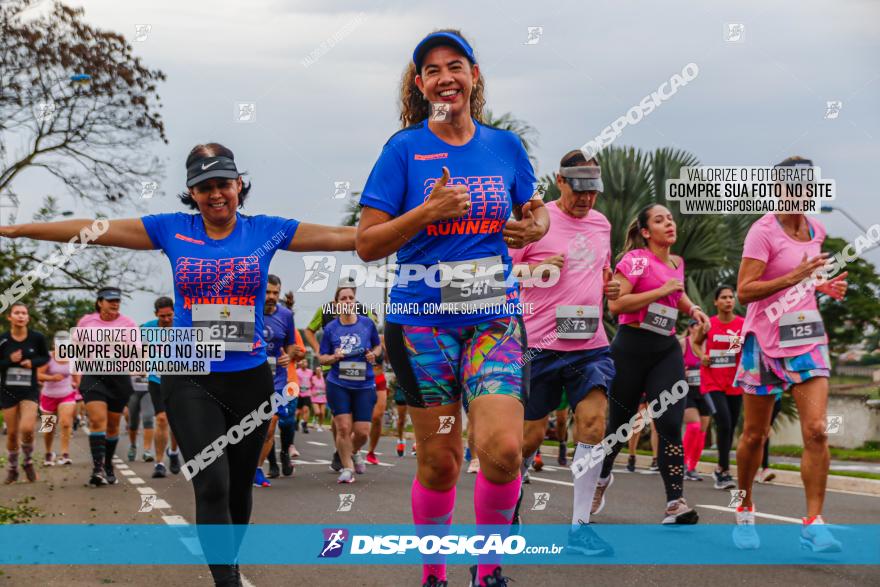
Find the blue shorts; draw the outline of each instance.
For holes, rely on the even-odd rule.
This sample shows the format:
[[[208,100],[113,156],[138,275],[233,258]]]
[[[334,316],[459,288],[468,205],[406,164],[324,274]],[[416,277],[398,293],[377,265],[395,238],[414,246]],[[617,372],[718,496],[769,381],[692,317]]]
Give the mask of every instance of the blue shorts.
[[[296,398],[289,398],[292,400],[287,404],[279,404],[276,409],[275,414],[278,416],[279,420],[285,420],[293,417],[296,407]],[[274,393],[282,397],[286,394],[286,389],[282,388],[283,389],[276,389]]]
[[[569,404],[574,409],[581,400],[594,388],[601,388],[607,394],[615,374],[615,368],[609,346],[596,349],[577,351],[559,351],[547,349],[530,349],[526,354],[532,357],[530,364],[530,388],[525,410],[525,419],[530,421],[541,420],[559,407],[564,391],[567,395]]]
[[[368,422],[372,420],[372,413],[377,400],[376,387],[356,389],[348,388],[326,381],[326,388],[327,403],[333,415],[337,416],[351,413],[354,422]]]

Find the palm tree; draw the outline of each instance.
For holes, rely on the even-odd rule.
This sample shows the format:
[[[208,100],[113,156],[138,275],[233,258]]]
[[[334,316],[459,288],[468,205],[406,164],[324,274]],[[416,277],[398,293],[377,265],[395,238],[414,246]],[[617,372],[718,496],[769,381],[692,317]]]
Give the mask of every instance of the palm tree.
[[[538,145],[537,139],[539,135],[538,131],[532,126],[526,122],[517,118],[511,113],[505,113],[497,117],[490,109],[486,109],[484,113],[484,124],[488,126],[510,131],[518,135],[528,156],[534,168],[537,169],[538,165],[537,159],[534,153]]]

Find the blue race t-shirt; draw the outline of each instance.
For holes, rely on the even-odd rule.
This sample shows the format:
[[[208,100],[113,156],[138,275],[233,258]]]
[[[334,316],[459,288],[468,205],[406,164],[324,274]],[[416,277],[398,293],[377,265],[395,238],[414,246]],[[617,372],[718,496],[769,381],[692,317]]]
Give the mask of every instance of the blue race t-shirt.
[[[423,204],[442,175],[442,167],[448,167],[450,174],[448,185],[467,185],[470,193],[471,207],[467,216],[433,223],[408,241],[397,253],[397,264],[429,267],[441,263],[500,257],[504,267],[504,278],[495,281],[511,283],[511,287],[500,290],[508,303],[500,307],[462,313],[447,312],[415,313],[410,308],[423,308],[444,302],[440,288],[427,285],[424,278],[410,280],[405,285],[396,281],[390,295],[391,305],[385,319],[393,323],[417,325],[447,324],[452,325],[470,325],[494,318],[512,315],[509,307],[518,302],[518,289],[510,279],[511,261],[501,233],[514,205],[525,204],[534,194],[536,181],[531,163],[519,137],[512,132],[485,126],[475,121],[475,134],[465,146],[452,146],[437,137],[424,121],[394,134],[386,144],[367,181],[360,200],[361,205],[375,208],[397,217]]]
[[[212,339],[224,341],[226,350],[224,361],[213,361],[210,366],[212,371],[227,372],[246,370],[266,362],[266,343],[263,337],[263,311],[269,265],[276,251],[287,249],[299,225],[297,220],[265,215],[249,216],[238,213],[233,233],[221,240],[213,240],[207,235],[201,214],[169,213],[142,217],[143,224],[155,247],[163,251],[172,265],[175,293],[175,327],[209,327]]]
[[[263,328],[263,337],[266,342],[266,352],[274,371],[274,388],[279,391],[286,387],[288,380],[288,368],[277,366],[277,358],[281,356],[286,346],[295,344],[295,336],[294,315],[292,310],[277,304],[274,313],[264,315]]]
[[[141,323],[141,328],[155,328],[159,327],[158,319],[154,319],[142,324]],[[160,377],[153,372],[148,373],[148,381],[160,384]]]
[[[374,387],[374,375],[372,365],[367,362],[365,356],[366,352],[380,344],[379,335],[375,325],[369,317],[358,315],[356,323],[349,325],[342,324],[338,318],[325,325],[319,349],[320,354],[334,354],[337,348],[341,348],[346,357],[340,361],[334,363],[326,376],[326,381],[351,389],[362,389]]]

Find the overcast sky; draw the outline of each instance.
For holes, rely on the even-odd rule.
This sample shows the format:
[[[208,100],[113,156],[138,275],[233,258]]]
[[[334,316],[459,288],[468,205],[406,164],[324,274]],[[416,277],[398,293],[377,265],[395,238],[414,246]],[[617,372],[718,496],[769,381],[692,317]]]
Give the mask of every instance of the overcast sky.
[[[472,42],[486,80],[488,105],[496,113],[511,112],[539,130],[538,174],[550,173],[564,152],[582,145],[691,61],[699,66],[698,77],[636,125],[626,127],[615,143],[645,149],[672,146],[693,152],[704,165],[769,165],[795,154],[811,158],[837,184],[839,204],[866,226],[880,221],[876,177],[880,155],[880,34],[880,4],[872,0],[709,3],[701,1],[501,2],[316,1],[89,0],[69,3],[84,6],[89,23],[135,38],[136,24],[151,25],[145,41],[132,43],[148,67],[162,69],[169,79],[159,87],[169,144],[151,147],[167,162],[166,176],[156,179],[165,195],[144,201],[143,211],[152,213],[182,210],[174,195],[184,184],[184,159],[194,144],[218,140],[234,150],[239,167],[248,171],[254,187],[245,210],[334,225],[342,219],[345,200],[334,199],[334,181],[350,181],[353,189],[361,188],[385,140],[398,129],[398,81],[417,41],[434,28],[459,27]],[[24,201],[18,221],[26,221],[52,183],[32,172],[13,187]],[[282,277],[284,289],[298,289],[305,272],[300,254],[280,253],[270,269]],[[859,230],[838,212],[822,217],[831,235],[853,239]],[[298,327],[326,297],[318,294],[297,295]],[[127,301],[123,311],[140,320],[151,316],[151,295]],[[256,103],[255,122],[235,122],[239,102]],[[171,273],[164,258],[143,254],[161,269],[161,285],[171,292]],[[728,23],[743,24],[740,43],[724,40]],[[843,101],[837,119],[825,119],[826,101]],[[544,27],[538,44],[526,44],[528,27]],[[88,209],[68,199],[62,206],[84,216]],[[366,302],[381,301],[381,290],[359,295]],[[322,53],[321,43],[337,37],[331,50]],[[307,67],[302,60],[318,51],[318,59]],[[880,249],[866,257],[880,266]],[[354,261],[353,255],[342,254],[339,262]]]

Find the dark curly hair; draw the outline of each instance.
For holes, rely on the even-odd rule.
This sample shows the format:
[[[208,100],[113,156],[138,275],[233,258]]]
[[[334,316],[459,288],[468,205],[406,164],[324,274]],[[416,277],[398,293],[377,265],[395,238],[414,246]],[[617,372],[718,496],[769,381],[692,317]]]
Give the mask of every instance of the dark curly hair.
[[[234,160],[234,156],[233,152],[222,144],[214,142],[215,143],[200,144],[195,146],[190,152],[185,163],[185,168],[189,168],[191,164],[197,160],[207,157],[226,157]],[[178,195],[179,200],[191,209],[198,210],[198,206],[187,188],[187,189]],[[243,207],[248,194],[251,188],[251,183],[243,182],[243,187],[239,194],[239,208]],[[246,175],[246,172],[242,172],[241,175]]]

